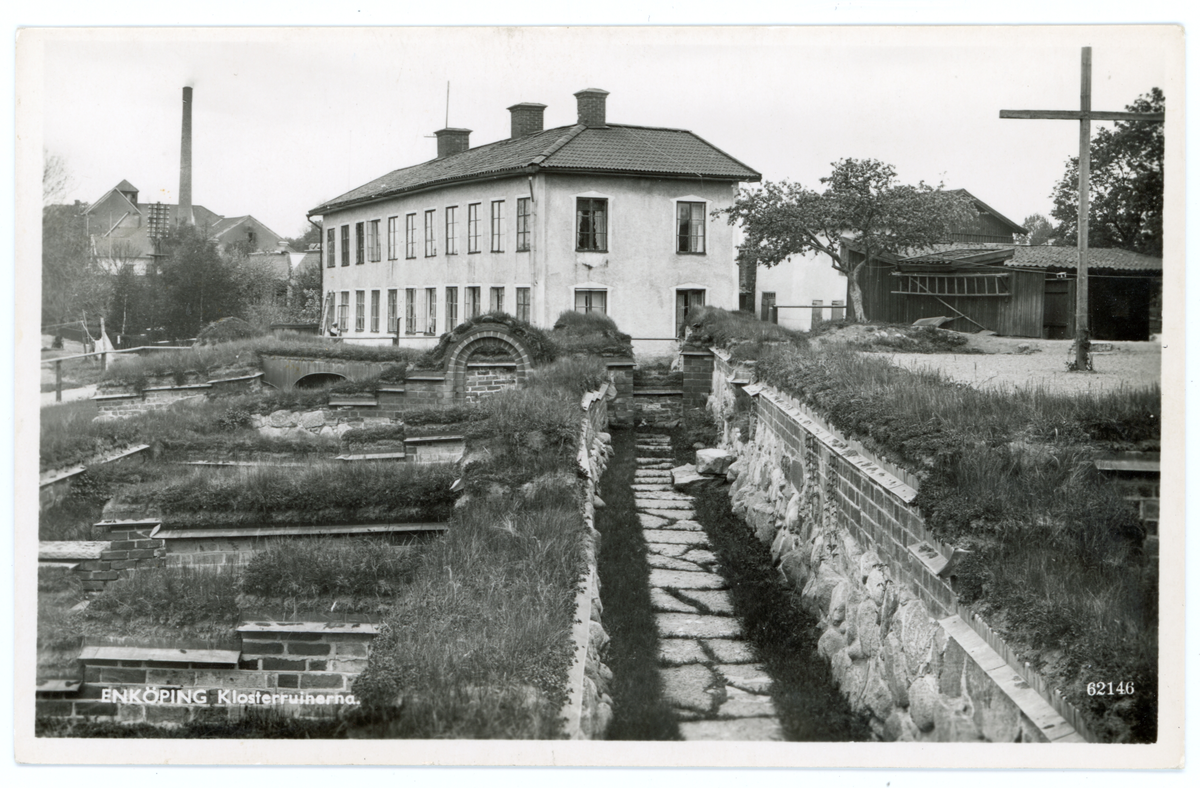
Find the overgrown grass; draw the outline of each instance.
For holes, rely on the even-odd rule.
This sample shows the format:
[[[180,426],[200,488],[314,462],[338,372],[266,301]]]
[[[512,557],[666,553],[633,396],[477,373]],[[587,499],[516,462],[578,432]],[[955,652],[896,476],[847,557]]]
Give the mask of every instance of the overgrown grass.
[[[238,573],[230,570],[182,567],[164,567],[139,570],[109,584],[92,601],[85,612],[87,618],[111,617],[178,628],[184,628],[203,623],[233,626],[239,618],[238,593]]]
[[[180,385],[194,379],[207,379],[213,377],[229,377],[261,370],[261,356],[269,355],[383,362],[407,367],[421,356],[420,352],[409,348],[389,346],[368,346],[343,343],[292,332],[282,332],[278,334],[209,345],[198,345],[185,350],[148,352],[144,355],[122,357],[110,365],[103,378],[105,385],[143,389],[153,379],[168,379]]]
[[[286,439],[266,437],[249,428],[252,415],[261,415],[285,408],[302,410],[322,407],[328,402],[328,393],[315,394],[293,393],[263,396],[242,395],[195,402],[178,403],[168,408],[149,411],[123,419],[94,421],[99,412],[97,405],[88,400],[41,408],[40,465],[42,470],[67,467],[135,444],[146,443],[171,451],[201,451],[222,454],[287,452],[301,454],[321,454],[338,450],[337,441],[318,437]]]
[[[606,365],[592,354],[566,357],[532,371],[529,376],[528,384],[531,389],[564,392],[569,395],[580,397],[587,392],[596,390],[608,380],[608,373]]]
[[[179,527],[279,523],[311,524],[442,521],[448,518],[455,496],[449,490],[455,476],[453,469],[433,464],[326,462],[302,468],[269,466],[241,469],[193,471],[167,479],[121,489],[114,500],[114,505],[159,512],[167,523]]]
[[[478,498],[457,512],[446,537],[430,545],[420,561],[413,582],[395,604],[373,646],[369,666],[353,685],[354,692],[364,704],[353,720],[390,738],[553,738],[560,734],[559,710],[565,701],[566,676],[571,660],[569,635],[574,611],[574,590],[581,572],[583,524],[575,485],[565,476],[559,482],[536,485],[519,503],[510,497]]]
[[[930,530],[941,540],[972,553],[956,574],[959,598],[975,603],[1040,665],[1108,740],[1153,741],[1157,656],[1157,587],[1154,561],[1141,553],[1144,530],[1132,508],[1091,463],[1097,448],[1158,449],[1161,410],[1159,389],[1121,391],[1100,395],[1065,396],[1034,390],[1011,394],[983,391],[948,383],[935,374],[910,372],[858,354],[789,345],[771,349],[755,365],[758,378],[802,399],[842,431],[867,438],[881,454],[919,473],[921,485],[917,503]],[[1137,676],[1139,690],[1133,698],[1111,706],[1086,694],[1086,683],[1099,675]]]
[[[568,310],[560,314],[549,336],[551,340],[562,354],[586,354],[594,356],[627,358],[633,355],[631,336],[621,332],[614,321],[605,314],[594,312],[585,313]]]
[[[241,592],[267,600],[284,600],[296,609],[330,609],[329,599],[337,599],[336,609],[346,612],[377,612],[383,604],[397,596],[413,578],[421,547],[411,545],[397,546],[383,539],[342,539],[319,538],[282,542],[256,554],[242,572]]]

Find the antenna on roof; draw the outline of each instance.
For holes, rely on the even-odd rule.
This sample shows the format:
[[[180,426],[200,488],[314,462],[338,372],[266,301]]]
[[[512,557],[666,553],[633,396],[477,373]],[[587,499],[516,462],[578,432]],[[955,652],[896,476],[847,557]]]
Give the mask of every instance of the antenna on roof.
[[[449,119],[448,121],[449,113],[450,87],[450,81],[447,82],[446,105],[446,111],[445,128],[449,128]]]

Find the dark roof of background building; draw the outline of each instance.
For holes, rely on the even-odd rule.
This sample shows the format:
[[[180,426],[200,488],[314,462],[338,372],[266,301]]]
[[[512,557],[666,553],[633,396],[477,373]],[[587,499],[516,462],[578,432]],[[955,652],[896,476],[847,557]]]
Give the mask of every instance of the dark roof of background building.
[[[1022,226],[995,210],[965,189],[948,190],[952,194],[961,194],[969,198],[974,204],[976,209],[991,215],[1004,224],[1014,233],[1023,235],[1029,232]],[[969,230],[964,230],[964,232],[969,232]]]
[[[543,170],[607,172],[628,174],[663,175],[736,181],[759,181],[762,175],[687,130],[609,124],[604,127],[566,126],[492,143],[395,171],[348,192],[313,209],[310,216],[367,201],[446,184],[536,167]]]

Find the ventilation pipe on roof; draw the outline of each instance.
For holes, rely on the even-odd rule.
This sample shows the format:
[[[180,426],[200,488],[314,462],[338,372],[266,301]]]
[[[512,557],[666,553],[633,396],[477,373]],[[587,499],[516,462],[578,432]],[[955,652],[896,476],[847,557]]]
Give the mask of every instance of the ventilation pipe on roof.
[[[606,99],[608,92],[600,89],[588,88],[574,94],[577,99],[578,115],[578,124],[590,127],[598,127],[602,128],[606,126]]]
[[[469,149],[469,136],[472,130],[459,128],[445,128],[434,132],[437,139],[437,158],[441,159],[465,151]]]
[[[511,138],[514,139],[543,131],[544,127],[543,115],[546,105],[538,103],[520,103],[507,108],[511,115]]]

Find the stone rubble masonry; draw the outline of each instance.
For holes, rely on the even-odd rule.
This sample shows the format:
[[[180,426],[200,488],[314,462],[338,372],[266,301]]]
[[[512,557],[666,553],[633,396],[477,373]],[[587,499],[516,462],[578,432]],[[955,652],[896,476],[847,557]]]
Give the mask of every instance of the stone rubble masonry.
[[[887,741],[1084,741],[1085,732],[1072,708],[1055,701],[1040,678],[1027,672],[1000,638],[967,610],[959,608],[955,593],[909,547],[923,543],[947,557],[948,551],[927,533],[918,511],[911,504],[915,484],[911,477],[898,478],[852,441],[830,433],[793,398],[765,386],[754,396],[750,438],[731,425],[741,395],[733,381],[750,379],[751,371],[731,366],[727,354],[716,351],[708,407],[723,429],[724,445],[739,455],[730,470],[732,509],[770,549],[781,577],[798,592],[800,603],[822,622],[817,652],[829,662],[835,682],[855,710],[867,714],[874,734]]]
[[[112,419],[123,418],[165,408],[179,401],[220,394],[254,392],[262,389],[262,374],[192,383],[182,386],[168,385],[148,387],[139,392],[131,390],[111,391],[93,398],[98,406],[99,414],[98,419]]]
[[[595,530],[595,502],[598,497],[598,485],[613,451],[611,435],[607,432],[610,406],[615,401],[611,383],[583,396],[582,405],[580,466],[583,473],[583,510],[586,534],[584,581],[575,599],[575,624],[572,631],[575,660],[568,677],[568,701],[561,712],[566,738],[575,740],[603,739],[613,716],[611,689],[613,673],[604,662],[610,638],[603,625],[597,559],[599,532]]]

